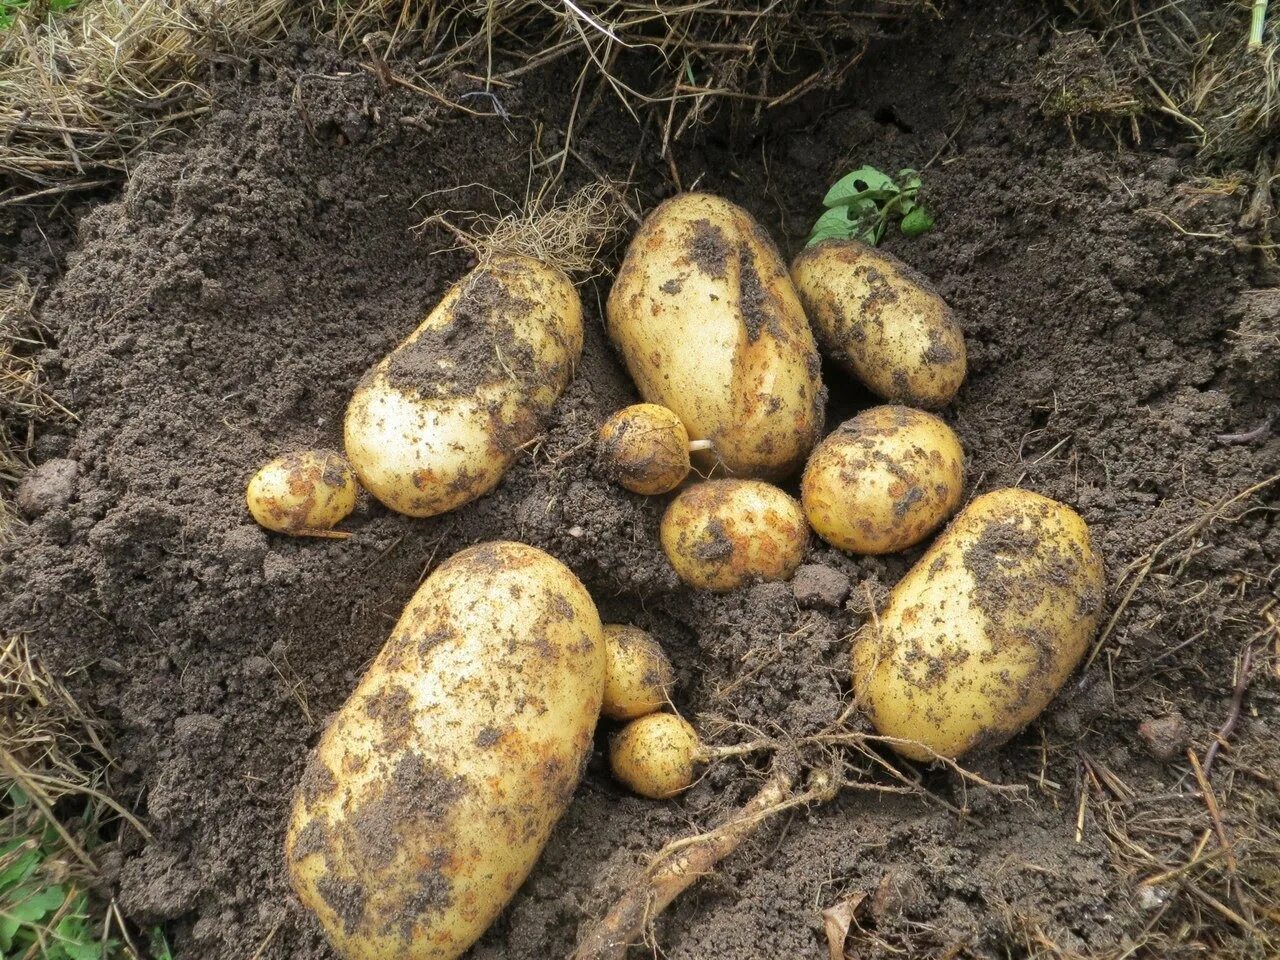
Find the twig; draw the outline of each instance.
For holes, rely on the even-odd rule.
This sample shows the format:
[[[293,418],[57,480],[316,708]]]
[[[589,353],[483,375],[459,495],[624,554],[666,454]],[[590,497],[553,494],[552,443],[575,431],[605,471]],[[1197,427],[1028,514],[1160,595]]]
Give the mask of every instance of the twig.
[[[1253,647],[1246,645],[1240,661],[1238,673],[1226,719],[1215,735],[1215,740],[1207,749],[1203,763],[1203,772],[1207,782],[1213,764],[1223,744],[1227,742],[1238,722],[1241,714],[1243,699],[1249,686]]]
[[[1259,426],[1246,432],[1222,434],[1215,436],[1218,442],[1230,445],[1243,445],[1264,437],[1269,433],[1272,423],[1272,417],[1267,417]]]

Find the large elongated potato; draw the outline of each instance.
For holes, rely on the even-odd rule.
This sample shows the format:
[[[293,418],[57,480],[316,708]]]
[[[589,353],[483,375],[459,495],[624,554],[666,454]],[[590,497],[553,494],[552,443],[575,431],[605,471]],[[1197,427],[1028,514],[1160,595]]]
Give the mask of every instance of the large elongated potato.
[[[794,259],[790,275],[825,351],[878,395],[893,402],[935,410],[951,402],[966,376],[966,350],[963,334],[950,308],[924,277],[891,255],[854,240],[831,239],[804,250]]]
[[[664,202],[650,214],[632,241],[607,302],[608,329],[644,399],[670,408],[681,419],[693,441],[710,440],[712,447],[697,454],[697,462],[708,470],[718,465],[734,475],[775,479],[796,472],[821,433],[825,398],[818,355],[809,325],[778,251],[766,233],[744,210],[725,200],[708,194],[686,193]]]
[[[315,912],[334,947],[348,960],[448,960],[461,954],[488,927],[525,878],[574,792],[600,710],[606,669],[601,622],[588,592],[567,568],[539,549],[501,541],[469,548],[443,563],[414,594],[383,649],[319,741],[296,795],[285,846],[289,875],[302,903]]]
[[[530,440],[566,385],[581,353],[583,335],[581,302],[570,280],[558,269],[528,257],[501,254],[482,263],[451,288],[418,328],[360,381],[348,406],[345,423],[346,453],[362,484],[388,508],[413,516],[430,516],[456,508],[490,491],[514,461],[521,446]]]
[[[974,498],[891,592],[884,610],[855,636],[852,659],[854,691],[879,733],[899,740],[894,749],[911,758],[950,757],[1002,743],[1040,714],[1075,668],[1095,634],[1103,599],[1103,568],[1084,521],[1069,506],[1021,489],[1003,489]]]
[[[680,578],[693,587],[718,592],[733,590],[754,580],[776,581],[790,579],[803,559],[810,533],[800,504],[779,488],[760,481],[727,479],[704,482],[689,487],[671,502],[660,523],[660,540],[666,556]]]
[[[876,554],[897,552],[918,543],[940,526],[957,509],[963,492],[964,456],[959,439],[946,423],[931,414],[901,406],[887,405],[867,409],[840,426],[821,442],[808,460],[802,482],[802,501],[807,518],[818,535],[837,548],[857,553]]]

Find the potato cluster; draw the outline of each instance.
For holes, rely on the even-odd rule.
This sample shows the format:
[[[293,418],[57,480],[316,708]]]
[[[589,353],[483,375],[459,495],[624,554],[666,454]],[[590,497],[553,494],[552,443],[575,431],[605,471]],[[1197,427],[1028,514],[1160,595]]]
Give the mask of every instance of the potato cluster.
[[[834,549],[856,554],[892,554],[924,543],[951,520],[853,638],[850,663],[855,700],[884,741],[906,757],[926,761],[999,744],[1029,724],[1055,696],[1092,641],[1104,601],[1103,567],[1084,521],[1071,508],[1029,491],[1004,488],[975,497],[964,509],[965,454],[957,433],[933,412],[950,402],[966,378],[966,344],[951,310],[925,280],[894,258],[853,241],[826,241],[801,253],[788,268],[769,236],[744,210],[716,196],[685,192],[656,207],[632,241],[607,301],[607,328],[644,401],[617,412],[598,429],[596,464],[604,475],[638,496],[670,496],[655,533],[676,576],[692,589],[721,592],[792,577],[811,546],[810,529]],[[518,542],[491,542],[466,549],[442,563],[415,592],[382,650],[319,740],[296,793],[285,843],[292,886],[347,960],[459,957],[483,933],[523,882],[573,795],[601,716],[614,724],[607,752],[614,777],[642,797],[669,799],[692,785],[700,765],[736,749],[706,746],[671,704],[676,672],[658,641],[632,624],[603,624],[583,583],[550,554]],[[277,533],[331,537],[356,505],[358,484],[389,509],[421,518],[461,507],[495,487],[565,389],[583,347],[583,315],[577,290],[558,268],[526,256],[498,255],[481,261],[355,388],[344,423],[346,459],[333,451],[302,451],[268,462],[249,482],[245,500],[255,520]],[[818,348],[884,400],[823,435],[826,402]]]

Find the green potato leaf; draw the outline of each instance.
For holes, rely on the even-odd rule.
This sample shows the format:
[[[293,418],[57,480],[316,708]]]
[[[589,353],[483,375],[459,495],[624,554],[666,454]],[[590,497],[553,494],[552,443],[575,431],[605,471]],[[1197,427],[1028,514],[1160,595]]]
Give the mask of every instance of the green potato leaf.
[[[886,197],[898,192],[898,188],[890,177],[873,167],[865,166],[845,175],[829,189],[823,200],[823,206],[829,208],[848,203],[860,195],[870,192],[883,193]]]

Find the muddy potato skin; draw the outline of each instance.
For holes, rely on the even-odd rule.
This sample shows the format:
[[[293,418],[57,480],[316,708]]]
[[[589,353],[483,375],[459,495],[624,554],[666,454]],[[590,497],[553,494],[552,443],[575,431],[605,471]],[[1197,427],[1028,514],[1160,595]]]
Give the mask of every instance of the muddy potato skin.
[[[564,388],[581,353],[583,334],[581,301],[571,282],[561,271],[528,257],[502,254],[484,262],[451,288],[411,335],[364,376],[356,388],[347,409],[344,430],[347,455],[362,484],[387,507],[410,516],[431,516],[456,508],[492,490],[515,459],[521,446],[530,440]]]
[[[329,450],[304,450],[285,454],[270,461],[256,472],[247,484],[246,501],[250,513],[260,525],[273,531],[295,535],[329,530],[351,513],[356,504],[358,485],[352,469],[341,455]]]
[[[791,276],[824,350],[874,392],[889,401],[926,409],[938,409],[951,402],[966,376],[966,351],[963,333],[951,310],[926,279],[893,256],[853,240],[832,239],[803,250],[792,263]]]
[[[610,739],[610,764],[614,776],[637,794],[652,799],[667,799],[685,790],[693,783],[700,742],[692,726],[681,717],[670,713],[653,713],[632,721]]]
[[[607,473],[624,488],[641,495],[658,495],[674,489],[682,483],[691,469],[688,447],[689,439],[685,426],[671,410],[657,404],[643,403],[629,406],[611,416],[602,426],[598,437],[599,453]]]
[[[600,619],[588,593],[572,573],[549,555],[523,544],[496,541],[465,550],[441,564],[411,599],[381,652],[322,736],[295,797],[285,848],[290,879],[302,903],[315,912],[332,944],[347,960],[447,960],[461,954],[487,928],[523,881],[572,796],[591,745],[604,685],[605,655]]]
[[[757,480],[725,479],[698,483],[681,492],[668,507],[660,524],[660,540],[666,556],[680,578],[693,587],[718,592],[734,590],[756,579],[775,581],[789,579],[800,564],[808,544],[809,528],[799,503],[779,488]]]
[[[964,453],[958,437],[942,420],[928,413],[903,406],[885,405],[864,411],[840,426],[819,444],[806,465],[801,488],[803,509],[816,534],[839,549],[862,554],[896,553],[923,540],[956,511],[964,490]]]
[[[694,455],[699,466],[745,477],[779,478],[796,472],[821,433],[825,399],[818,354],[809,325],[778,251],[764,230],[741,208],[712,194],[684,193],[665,201],[650,214],[632,241],[607,302],[607,328],[644,400],[669,407],[682,420],[692,440],[712,440],[712,448]]]
[[[651,635],[637,627],[623,624],[606,624],[603,629],[606,648],[606,677],[601,714],[615,720],[629,720],[655,712],[667,704],[675,680],[672,664],[659,644]]]
[[[908,757],[924,760],[935,754],[948,757],[1000,744],[1033,720],[1049,703],[1081,659],[1096,632],[1104,594],[1103,566],[1083,519],[1068,506],[1021,489],[1003,489],[974,498],[891,592],[877,623],[865,625],[854,639],[852,662],[854,691],[879,734],[904,740],[894,748]]]

